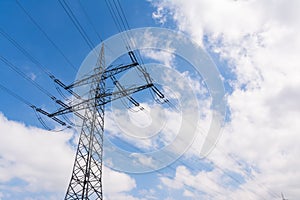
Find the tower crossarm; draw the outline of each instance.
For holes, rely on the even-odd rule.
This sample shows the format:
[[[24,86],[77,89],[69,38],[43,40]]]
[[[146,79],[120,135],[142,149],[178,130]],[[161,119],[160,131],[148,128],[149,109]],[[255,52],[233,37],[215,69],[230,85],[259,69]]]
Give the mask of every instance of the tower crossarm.
[[[120,92],[122,92],[123,95],[126,96],[126,97],[133,105],[138,106],[140,105],[134,98],[129,95],[128,94],[126,90],[119,82],[114,76],[111,76],[112,81],[113,79],[113,84],[117,87]]]
[[[63,88],[67,90],[77,87],[89,84],[91,83],[94,77],[99,76],[101,77],[101,80],[105,80],[111,76],[113,76],[129,69],[138,65],[138,64],[139,63],[135,62],[127,65],[121,65],[117,67],[110,69],[103,71],[105,72],[100,72],[96,74],[93,74],[89,76],[75,82],[67,86],[63,87]]]
[[[123,90],[121,90],[111,93],[110,97],[106,102],[102,102],[105,104],[115,100],[119,99],[123,97],[130,97],[130,95],[146,89],[149,88],[153,87],[153,86],[152,82],[151,84],[148,84],[136,87],[126,89],[125,87]]]
[[[54,116],[50,118],[52,119],[58,123],[63,126],[66,126],[66,123]],[[34,108],[36,111],[42,114],[47,116],[50,115],[48,112],[40,108]]]
[[[104,105],[110,102],[118,99],[123,97],[127,97],[130,95],[143,90],[153,87],[152,83],[148,84],[146,84],[141,86],[128,88],[122,88],[122,90],[120,90],[112,92],[107,92],[98,94],[95,98],[86,99],[76,104],[67,106],[68,107],[63,107],[59,109],[55,112],[48,114],[47,116],[52,118],[63,114],[67,114],[72,112],[75,113],[86,108],[90,103],[96,99],[101,99],[101,101],[96,101],[98,102],[96,106]]]
[[[82,98],[76,93],[71,89],[73,88],[68,88],[63,82],[58,79],[54,77],[54,79],[53,77],[54,82],[67,91],[72,95],[78,99]]]

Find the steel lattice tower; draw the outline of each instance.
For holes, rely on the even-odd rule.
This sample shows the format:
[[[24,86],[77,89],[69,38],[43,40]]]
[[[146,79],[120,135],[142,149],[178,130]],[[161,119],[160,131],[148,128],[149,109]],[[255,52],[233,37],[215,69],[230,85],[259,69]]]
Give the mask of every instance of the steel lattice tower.
[[[85,112],[77,150],[70,183],[69,184],[65,198],[66,199],[103,199],[102,186],[102,160],[103,148],[104,116],[104,103],[103,98],[95,98],[100,94],[105,93],[105,80],[100,80],[102,79],[98,76],[93,77],[89,93],[89,99],[93,99],[93,101],[89,102],[85,105]],[[104,49],[102,46],[97,66],[94,70],[94,74],[101,74],[105,68],[104,55]]]
[[[125,97],[135,106],[140,106],[138,102],[129,95],[145,89],[150,88],[160,96],[162,95],[159,91],[153,84],[149,74],[139,64],[133,52],[127,52],[132,62],[133,63],[126,65],[118,65],[117,67],[106,69],[105,64],[104,45],[102,45],[96,66],[92,74],[67,86],[57,79],[53,80],[64,89],[77,98],[80,101],[72,104],[66,104],[59,100],[55,101],[61,106],[56,112],[49,113],[41,109],[36,109],[36,111],[45,115],[51,118],[62,125],[67,125],[57,117],[70,113],[74,113],[78,117],[82,119],[82,126],[80,131],[80,135],[71,178],[65,198],[66,200],[75,199],[88,200],[92,199],[103,200],[102,182],[102,171],[104,120],[104,116],[105,104],[117,99]],[[136,66],[140,72],[144,75],[146,84],[134,87],[124,88],[118,81],[115,76],[116,75]],[[90,85],[88,98],[84,99],[79,95],[75,93],[72,89],[83,85]],[[105,89],[105,84],[107,79],[111,79],[117,90],[112,92]],[[84,114],[81,113],[82,109]]]
[[[53,97],[53,99],[60,107],[54,112],[50,113],[40,108],[32,107],[38,113],[45,115],[63,126],[71,127],[65,122],[60,117],[62,116],[67,119],[65,115],[72,113],[82,119],[80,134],[71,179],[65,197],[66,200],[103,200],[102,181],[102,172],[104,121],[105,104],[120,98],[127,98],[133,105],[141,108],[140,105],[131,95],[131,94],[150,88],[160,98],[164,99],[164,96],[152,82],[152,80],[144,68],[140,66],[133,51],[128,52],[131,62],[130,64],[106,68],[105,63],[104,45],[103,43],[97,61],[92,74],[86,75],[81,79],[76,81],[70,85],[66,85],[59,80],[52,76],[53,81],[76,98],[78,100],[66,103]],[[146,85],[127,87],[121,85],[115,76],[134,67],[135,67],[144,75]],[[75,87],[88,86],[88,96],[85,98],[73,91]],[[111,80],[116,89],[114,92],[106,89],[106,84],[107,78]]]

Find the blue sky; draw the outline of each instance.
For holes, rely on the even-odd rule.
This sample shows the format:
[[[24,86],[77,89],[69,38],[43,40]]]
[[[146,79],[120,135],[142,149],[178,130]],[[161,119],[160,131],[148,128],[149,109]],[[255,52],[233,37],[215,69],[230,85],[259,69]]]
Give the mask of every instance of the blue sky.
[[[287,4],[282,1],[275,1],[270,4],[260,1],[211,1],[207,0],[193,1],[168,0],[148,1],[133,0],[121,2],[131,28],[155,27],[168,28],[183,33],[208,52],[217,67],[224,86],[227,113],[221,137],[211,153],[203,158],[200,151],[212,120],[211,95],[203,77],[195,72],[194,68],[181,58],[169,52],[145,50],[141,52],[145,62],[155,62],[165,66],[164,76],[151,72],[175,105],[177,96],[184,96],[181,100],[189,97],[189,88],[196,96],[198,108],[189,105],[190,101],[185,101],[181,111],[189,113],[193,116],[195,109],[201,112],[197,126],[197,137],[189,149],[176,161],[162,169],[137,174],[118,171],[104,166],[104,199],[125,199],[134,200],[157,199],[172,200],[185,199],[279,199],[282,191],[288,199],[299,199],[299,168],[300,162],[296,159],[300,152],[298,140],[300,109],[299,56],[294,52],[299,52],[300,40],[299,13],[294,8],[300,5],[296,0]],[[32,109],[0,89],[0,200],[21,199],[62,199],[67,188],[73,163],[77,136],[72,129],[61,132],[47,132],[38,121]],[[90,51],[89,47],[71,22],[58,1],[18,1],[60,50],[58,50],[32,22],[15,1],[2,0],[0,4],[0,31],[6,33],[48,70],[65,83],[70,83],[75,80],[77,72]],[[145,100],[147,92],[133,97],[143,99],[142,106],[156,118],[150,119],[146,112],[129,112],[117,109],[119,104],[113,104],[107,109],[106,120],[106,133],[116,146],[132,152],[137,149],[142,152],[161,150],[162,146],[173,142],[180,129],[180,114],[164,105],[158,106],[152,101]],[[88,0],[89,1],[76,0],[67,2],[95,47],[101,42],[95,31],[95,29],[103,41],[119,33],[104,1]],[[0,62],[0,83],[33,104],[48,111],[55,110],[56,106],[50,98],[21,77],[2,62]],[[16,66],[30,78],[61,99],[51,79],[38,67],[25,56],[0,34],[0,54]],[[153,130],[144,123],[159,124],[160,120],[165,123],[157,136],[144,139],[129,136],[123,133],[137,134],[141,127],[147,133]],[[151,159],[131,153],[130,159],[155,168]],[[90,19],[86,18],[83,8],[87,12]],[[184,131],[188,132],[190,127],[185,127]],[[131,119],[132,125],[126,122]],[[168,87],[173,91],[168,93]]]
[[[18,6],[16,2],[10,1],[3,1],[1,4],[1,28],[17,41],[54,74],[61,79],[68,83],[74,80],[76,72],[66,61],[45,37],[35,26]],[[72,63],[77,70],[81,63],[90,50],[58,2],[39,2],[33,1],[31,2],[21,2],[25,8],[67,57]],[[96,2],[82,2],[82,4],[89,13],[89,15],[101,37],[104,39],[117,33],[117,30],[104,2]],[[14,60],[14,64],[23,68],[26,73],[36,75],[37,81],[44,85],[49,85],[51,81],[36,67],[13,46],[5,39],[5,38],[1,37],[1,45],[5,50],[4,56],[11,60]],[[46,103],[47,98],[42,94],[36,93],[35,89],[9,70],[2,68],[1,74],[3,74],[2,83],[12,86],[10,88],[21,95],[29,96],[33,97],[33,103],[40,104]],[[137,8],[130,7],[134,12],[128,18],[132,27],[152,26],[156,24],[151,18],[151,8],[147,2],[141,2],[130,5]],[[78,2],[72,3],[74,11],[78,17],[94,43],[98,44],[100,41],[93,30],[80,9]],[[15,111],[21,109],[17,106],[22,106],[17,103],[15,108],[17,110],[5,109],[11,106],[4,106],[0,109],[5,111],[10,118],[23,121],[25,119],[18,119],[18,115]],[[124,9],[130,9],[128,5],[124,3]],[[142,15],[144,20],[139,20]],[[7,98],[4,102],[11,101]],[[55,90],[52,86],[49,90]],[[25,84],[24,88],[19,86]],[[141,13],[145,11],[147,14]]]

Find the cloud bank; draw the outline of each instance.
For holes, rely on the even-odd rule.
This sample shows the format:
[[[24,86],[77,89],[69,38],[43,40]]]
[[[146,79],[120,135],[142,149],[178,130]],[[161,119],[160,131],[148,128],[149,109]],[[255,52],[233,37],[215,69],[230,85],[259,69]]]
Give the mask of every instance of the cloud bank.
[[[299,55],[300,49],[300,14],[297,10],[300,6],[300,2],[296,0],[288,1],[272,1],[240,0],[236,1],[226,0],[222,1],[210,0],[165,1],[152,1],[157,10],[153,16],[160,23],[165,23],[167,19],[175,21],[179,30],[185,32],[201,45],[213,54],[217,54],[226,65],[225,70],[229,71],[228,75],[223,74],[225,82],[229,84],[232,90],[228,95],[228,105],[230,112],[230,118],[223,132],[223,136],[215,150],[208,158],[226,170],[235,171],[242,175],[245,182],[237,189],[224,193],[232,199],[239,199],[247,197],[251,199],[268,199],[278,197],[281,191],[286,194],[287,198],[296,199],[300,198],[300,174],[299,170],[300,162],[297,158],[300,152],[299,139],[299,123],[300,113],[299,109],[300,73],[300,59]],[[243,170],[238,163],[244,163]],[[223,199],[216,194],[215,199]],[[215,193],[204,189],[209,194]],[[224,66],[219,66],[222,71]]]

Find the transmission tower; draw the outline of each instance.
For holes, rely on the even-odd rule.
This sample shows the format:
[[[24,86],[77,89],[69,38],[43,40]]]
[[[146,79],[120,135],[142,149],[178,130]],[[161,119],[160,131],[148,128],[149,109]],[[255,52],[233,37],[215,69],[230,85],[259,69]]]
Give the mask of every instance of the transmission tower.
[[[55,102],[61,106],[55,112],[49,113],[39,108],[34,109],[39,113],[43,114],[64,126],[69,125],[59,117],[72,113],[81,118],[82,122],[77,150],[71,178],[65,197],[66,200],[73,199],[89,200],[92,199],[103,199],[102,182],[102,171],[104,120],[104,116],[105,104],[121,98],[127,98],[133,105],[142,109],[141,105],[130,95],[146,89],[150,89],[164,102],[168,102],[160,91],[152,82],[151,78],[144,68],[140,66],[133,51],[128,52],[131,62],[130,64],[106,68],[105,64],[104,45],[102,45],[97,61],[96,66],[93,70],[93,73],[69,85],[62,83],[59,79],[53,78],[54,82],[70,93],[77,99],[76,103],[65,103],[59,100]],[[146,84],[133,87],[124,87],[117,79],[115,75],[130,69],[135,67],[143,74]],[[73,91],[73,88],[88,85],[89,87],[88,97],[84,98]],[[111,80],[116,89],[115,91],[106,90],[106,84],[107,78]]]
[[[104,109],[103,98],[96,98],[101,94],[105,94],[105,82],[101,81],[101,77],[97,76],[93,76],[91,86],[89,92],[89,97],[90,101],[83,105],[85,108],[85,112],[78,145],[70,183],[68,187],[65,199],[103,199],[102,184],[102,156],[103,150],[102,146],[103,142],[104,122]],[[94,74],[100,74],[105,68],[103,47],[102,47],[97,66],[94,70]]]

